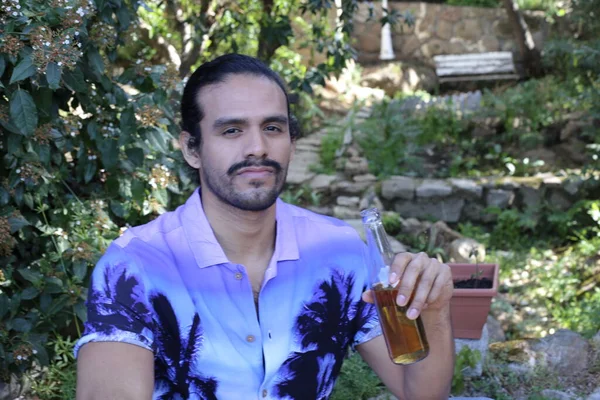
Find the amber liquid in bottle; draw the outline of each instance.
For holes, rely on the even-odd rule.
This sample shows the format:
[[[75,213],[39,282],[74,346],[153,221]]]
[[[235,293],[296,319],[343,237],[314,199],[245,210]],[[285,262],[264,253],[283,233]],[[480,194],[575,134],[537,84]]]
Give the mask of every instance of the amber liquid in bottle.
[[[427,356],[429,352],[429,345],[426,338],[422,321],[420,315],[416,320],[411,320],[406,317],[407,307],[402,307],[397,305],[396,300],[398,293],[398,288],[385,288],[381,285],[375,285],[373,289],[376,297],[375,301],[384,335],[390,356],[394,363],[405,365],[414,363],[421,360]]]

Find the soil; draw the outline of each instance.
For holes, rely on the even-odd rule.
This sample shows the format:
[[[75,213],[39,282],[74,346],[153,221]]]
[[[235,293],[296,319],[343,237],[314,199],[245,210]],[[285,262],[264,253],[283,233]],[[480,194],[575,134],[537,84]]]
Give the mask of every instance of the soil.
[[[458,281],[454,282],[454,288],[466,289],[468,288],[489,289],[493,287],[493,280],[486,278],[481,278],[477,279],[471,278],[472,279]]]

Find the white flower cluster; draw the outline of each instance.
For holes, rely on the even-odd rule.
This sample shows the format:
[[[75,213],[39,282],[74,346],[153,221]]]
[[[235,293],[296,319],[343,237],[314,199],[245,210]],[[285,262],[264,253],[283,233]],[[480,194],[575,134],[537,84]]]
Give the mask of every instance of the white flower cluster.
[[[5,14],[12,18],[18,18],[22,16],[23,16],[23,14],[21,10],[21,5],[19,4],[19,0],[1,0],[2,2],[0,8]]]
[[[118,131],[117,128],[115,128],[113,123],[111,121],[108,125],[103,127],[102,130],[104,132],[103,135],[104,138],[113,137],[118,135]]]

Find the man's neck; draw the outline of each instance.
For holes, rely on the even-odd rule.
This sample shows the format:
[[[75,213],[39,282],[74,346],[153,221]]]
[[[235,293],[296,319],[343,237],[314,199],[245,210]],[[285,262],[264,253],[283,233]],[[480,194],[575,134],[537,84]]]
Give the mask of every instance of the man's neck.
[[[258,263],[268,263],[274,251],[276,231],[276,208],[275,204],[266,210],[257,212],[241,210],[224,203],[208,190],[201,189],[203,209],[217,239],[227,257],[231,262],[248,266]]]

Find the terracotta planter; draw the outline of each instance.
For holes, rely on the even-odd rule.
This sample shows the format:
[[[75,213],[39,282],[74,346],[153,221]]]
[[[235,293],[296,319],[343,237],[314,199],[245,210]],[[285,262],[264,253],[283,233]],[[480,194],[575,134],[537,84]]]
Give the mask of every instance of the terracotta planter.
[[[498,288],[498,277],[499,269],[497,264],[449,264],[452,272],[453,281],[467,280],[478,274],[482,278],[492,279],[493,287],[489,289],[468,288],[464,289],[454,289],[453,296],[451,300],[451,313],[453,333],[455,338],[478,339],[481,337],[483,327],[486,322],[490,310],[492,298],[497,294]],[[480,275],[477,271],[481,271]]]

